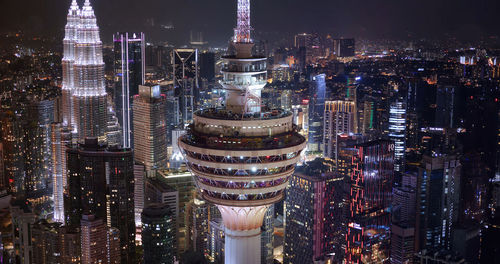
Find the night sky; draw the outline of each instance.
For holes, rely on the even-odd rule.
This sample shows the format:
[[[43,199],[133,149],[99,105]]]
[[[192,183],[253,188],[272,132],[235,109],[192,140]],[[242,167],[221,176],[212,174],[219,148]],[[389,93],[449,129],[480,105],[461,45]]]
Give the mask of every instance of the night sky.
[[[496,16],[500,11],[500,1],[496,0],[306,0],[252,0],[252,23],[257,32],[275,33],[279,31],[283,33],[310,32],[331,33],[335,36],[371,38],[401,38],[410,35],[421,37],[439,37],[447,32],[463,38],[473,39],[485,35],[500,35],[500,21]],[[96,11],[104,42],[110,42],[109,35],[116,31],[145,31],[154,40],[167,40],[174,43],[185,43],[188,39],[190,29],[204,32],[205,38],[213,44],[225,43],[231,35],[235,22],[236,0],[91,0]],[[22,30],[29,35],[38,32],[42,35],[60,36],[65,22],[65,16],[71,0],[0,0],[0,31]],[[160,25],[171,23],[176,27],[173,31],[160,30]],[[150,26],[153,18],[155,26]]]

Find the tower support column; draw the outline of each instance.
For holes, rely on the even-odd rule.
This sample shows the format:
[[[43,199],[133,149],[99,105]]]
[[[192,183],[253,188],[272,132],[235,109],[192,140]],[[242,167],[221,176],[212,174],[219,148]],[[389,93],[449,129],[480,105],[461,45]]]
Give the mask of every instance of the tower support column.
[[[250,230],[238,231],[225,228],[225,264],[261,264],[261,231],[260,227]]]

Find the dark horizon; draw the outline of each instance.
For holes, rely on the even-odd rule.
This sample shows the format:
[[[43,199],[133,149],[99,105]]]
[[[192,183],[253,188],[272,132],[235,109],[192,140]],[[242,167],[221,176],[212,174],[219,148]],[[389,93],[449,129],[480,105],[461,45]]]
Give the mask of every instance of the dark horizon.
[[[500,29],[494,15],[500,8],[499,0],[478,0],[473,3],[465,0],[442,0],[438,2],[431,0],[412,1],[404,0],[400,1],[386,0],[375,1],[365,0],[342,1],[336,0],[321,0],[311,1],[305,4],[298,0],[252,0],[252,23],[256,33],[271,35],[280,38],[300,32],[310,32],[329,33],[336,37],[350,37],[371,39],[442,38],[447,34],[466,40],[476,40],[484,37],[500,35]],[[90,1],[94,7],[101,31],[101,36],[106,44],[111,42],[112,33],[119,31],[144,31],[150,39],[156,41],[167,41],[178,45],[188,43],[190,30],[203,32],[204,38],[212,45],[224,45],[231,36],[235,21],[236,0],[205,1],[201,0],[145,0],[141,1],[127,0]],[[62,36],[70,0],[28,0],[24,1],[1,1],[0,6],[0,32],[20,31],[33,36]],[[175,30],[160,29],[161,25],[173,24]]]

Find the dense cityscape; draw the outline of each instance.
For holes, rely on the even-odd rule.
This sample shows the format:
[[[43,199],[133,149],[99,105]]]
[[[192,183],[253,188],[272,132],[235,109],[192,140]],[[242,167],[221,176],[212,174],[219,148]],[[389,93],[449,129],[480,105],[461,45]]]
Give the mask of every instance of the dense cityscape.
[[[191,30],[182,44],[149,36],[148,28],[134,32],[122,31],[105,36],[95,1],[65,0],[66,13],[52,13],[65,23],[59,30],[61,37],[37,35],[19,30],[0,30],[0,264],[133,264],[213,263],[240,264],[313,264],[352,263],[433,264],[500,263],[500,37],[490,34],[469,41],[447,34],[437,38],[416,37],[367,39],[318,31],[266,34],[265,28],[255,27],[253,13],[265,13],[249,0],[228,1],[214,5],[233,4],[234,12],[218,15],[231,17],[235,29],[224,45],[211,44],[203,31]],[[171,32],[176,25],[167,22],[159,28]]]

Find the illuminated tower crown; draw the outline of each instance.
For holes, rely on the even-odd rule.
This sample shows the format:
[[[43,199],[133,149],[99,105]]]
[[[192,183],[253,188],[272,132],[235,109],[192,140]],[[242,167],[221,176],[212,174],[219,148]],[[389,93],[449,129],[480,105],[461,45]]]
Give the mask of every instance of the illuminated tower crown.
[[[83,140],[86,137],[98,137],[103,140],[105,137],[107,112],[106,103],[106,97],[104,73],[104,65],[102,51],[102,43],[99,36],[99,29],[96,22],[96,18],[89,0],[86,0],[80,14],[80,23],[78,27],[75,48],[75,54],[74,71],[75,77],[73,94],[73,127],[78,135],[79,140]]]
[[[202,109],[194,114],[193,123],[186,134],[179,139],[179,145],[183,151],[188,165],[195,178],[199,191],[204,199],[217,205],[222,215],[225,227],[225,264],[250,264],[260,263],[260,234],[264,215],[269,206],[283,199],[284,191],[306,144],[305,138],[298,134],[297,127],[293,124],[292,113],[279,109],[270,110],[261,104],[261,90],[265,86],[267,78],[266,58],[252,55],[253,42],[250,36],[250,0],[238,0],[238,20],[232,45],[236,48],[236,55],[224,57],[222,71],[224,78],[221,83],[226,91],[225,107],[219,108]]]
[[[63,41],[64,51],[62,62],[63,75],[62,92],[62,103],[63,125],[67,126],[71,124],[72,113],[71,98],[71,93],[74,88],[74,71],[73,67],[75,59],[75,45],[77,38],[77,30],[80,24],[80,13],[81,11],[76,1],[77,0],[73,0],[69,9],[67,19],[67,23],[65,27],[65,36]]]

